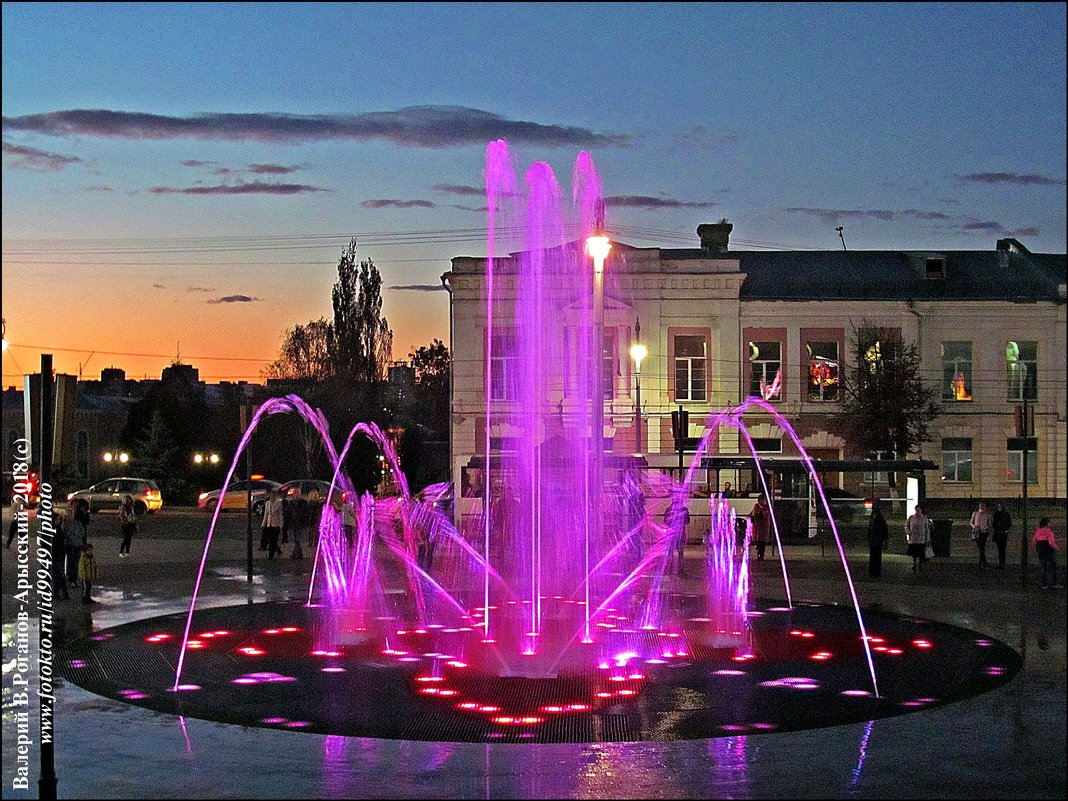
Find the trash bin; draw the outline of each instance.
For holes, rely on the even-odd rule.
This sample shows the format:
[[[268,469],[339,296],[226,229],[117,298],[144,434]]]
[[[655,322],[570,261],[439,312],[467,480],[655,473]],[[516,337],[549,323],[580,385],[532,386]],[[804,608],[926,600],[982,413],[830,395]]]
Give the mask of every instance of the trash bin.
[[[951,547],[950,540],[952,520],[944,519],[936,519],[932,521],[932,546],[935,557],[943,557],[947,558],[951,556]]]

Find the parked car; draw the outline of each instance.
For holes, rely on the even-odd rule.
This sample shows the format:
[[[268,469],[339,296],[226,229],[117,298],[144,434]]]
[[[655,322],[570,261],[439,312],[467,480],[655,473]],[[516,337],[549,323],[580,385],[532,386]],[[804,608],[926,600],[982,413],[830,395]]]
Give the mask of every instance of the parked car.
[[[285,499],[294,500],[302,497],[311,502],[317,501],[325,502],[329,493],[330,483],[322,480],[293,480],[282,484],[279,488]],[[335,487],[335,493],[341,493],[340,487]]]
[[[246,509],[248,500],[248,489],[250,482],[246,480],[239,480],[231,484],[224,493],[219,489],[199,494],[197,507],[212,513],[220,502],[222,496],[222,510],[229,510]],[[280,486],[278,482],[255,478],[251,480],[252,490],[252,512],[257,515],[262,515],[268,493]]]
[[[164,506],[159,487],[154,481],[140,478],[120,477],[101,482],[89,488],[71,493],[67,496],[68,502],[78,499],[85,499],[89,504],[90,512],[95,512],[112,509],[116,510],[120,508],[124,496],[129,495],[133,497],[136,514],[153,513]]]

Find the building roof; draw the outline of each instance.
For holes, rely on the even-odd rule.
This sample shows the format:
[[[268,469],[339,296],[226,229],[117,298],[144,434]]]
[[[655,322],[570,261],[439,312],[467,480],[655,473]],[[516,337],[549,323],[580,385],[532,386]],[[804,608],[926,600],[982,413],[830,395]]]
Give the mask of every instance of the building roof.
[[[1066,256],[1062,254],[1031,254],[1021,248],[1009,250],[939,251],[730,251],[719,256],[738,259],[745,278],[740,290],[741,301],[898,300],[930,301],[934,300],[1005,301],[1031,302],[1064,300],[1060,287],[1065,284]],[[702,249],[661,249],[662,258],[676,260],[709,258]],[[945,278],[927,278],[926,273],[928,259],[943,260]]]

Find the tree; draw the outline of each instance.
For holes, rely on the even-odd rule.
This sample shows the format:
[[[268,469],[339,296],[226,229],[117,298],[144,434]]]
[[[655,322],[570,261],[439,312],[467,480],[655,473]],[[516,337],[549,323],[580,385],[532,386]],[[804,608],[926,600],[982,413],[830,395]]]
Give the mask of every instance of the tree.
[[[286,330],[278,358],[263,371],[264,379],[311,379],[317,381],[323,381],[335,373],[330,351],[333,335],[333,324],[324,318],[308,322],[306,325],[298,325]]]
[[[442,341],[435,338],[429,346],[423,346],[409,353],[410,362],[415,372],[416,390],[420,401],[428,413],[428,424],[440,432],[446,430],[448,426],[449,398],[449,387],[451,367],[451,354]]]
[[[387,321],[382,315],[381,276],[371,259],[356,263],[357,240],[353,238],[341,255],[338,266],[338,276],[332,291],[332,301],[334,314],[331,358],[338,373],[352,378],[369,388],[384,380],[392,357],[392,334]]]
[[[850,344],[853,352],[854,366],[851,379],[845,385],[844,411],[846,423],[853,443],[867,452],[892,452],[900,458],[919,450],[919,446],[930,439],[930,424],[938,414],[938,390],[924,382],[921,376],[919,351],[915,346],[904,342],[898,329],[887,329],[865,321],[853,330]]]

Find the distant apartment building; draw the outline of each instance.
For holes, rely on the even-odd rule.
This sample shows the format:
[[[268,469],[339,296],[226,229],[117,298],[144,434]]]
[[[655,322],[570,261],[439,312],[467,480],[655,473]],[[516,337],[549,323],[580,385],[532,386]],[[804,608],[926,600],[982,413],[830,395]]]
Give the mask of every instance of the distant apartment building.
[[[699,226],[700,248],[637,248],[615,241],[604,271],[613,278],[605,294],[605,448],[616,454],[641,453],[651,468],[669,469],[678,463],[670,413],[681,405],[689,412],[690,438],[699,437],[707,414],[742,402],[781,375],[781,387],[771,402],[796,430],[807,453],[817,459],[842,460],[888,456],[860,452],[842,435],[843,384],[853,369],[850,336],[862,323],[898,331],[904,341],[918,347],[924,379],[940,390],[940,411],[921,453],[893,456],[928,459],[938,467],[926,476],[926,495],[935,498],[1017,498],[1026,472],[1030,497],[1064,499],[1067,487],[1065,254],[1032,254],[1016,239],[1001,239],[991,250],[829,251],[729,251],[730,223]],[[456,257],[443,279],[449,287],[453,360],[451,407],[452,477],[457,489],[469,484],[468,467],[480,463],[485,435],[485,258]],[[747,426],[760,455],[782,460],[799,458],[797,449],[769,414],[747,414]],[[629,349],[639,339],[649,352],[641,366],[641,442],[635,427],[636,379]],[[859,472],[824,475],[825,483],[864,496],[872,476]],[[713,455],[749,454],[733,430],[718,435]],[[713,475],[711,469],[699,479],[710,489],[720,478],[741,484],[752,478],[739,471]],[[1026,400],[1033,415],[1031,431],[1019,431],[1015,412]],[[560,299],[560,326],[570,326],[567,305],[581,299]],[[513,258],[500,258],[497,275],[508,275]],[[503,432],[491,431],[491,441],[501,442]],[[495,331],[510,320],[494,319]]]

